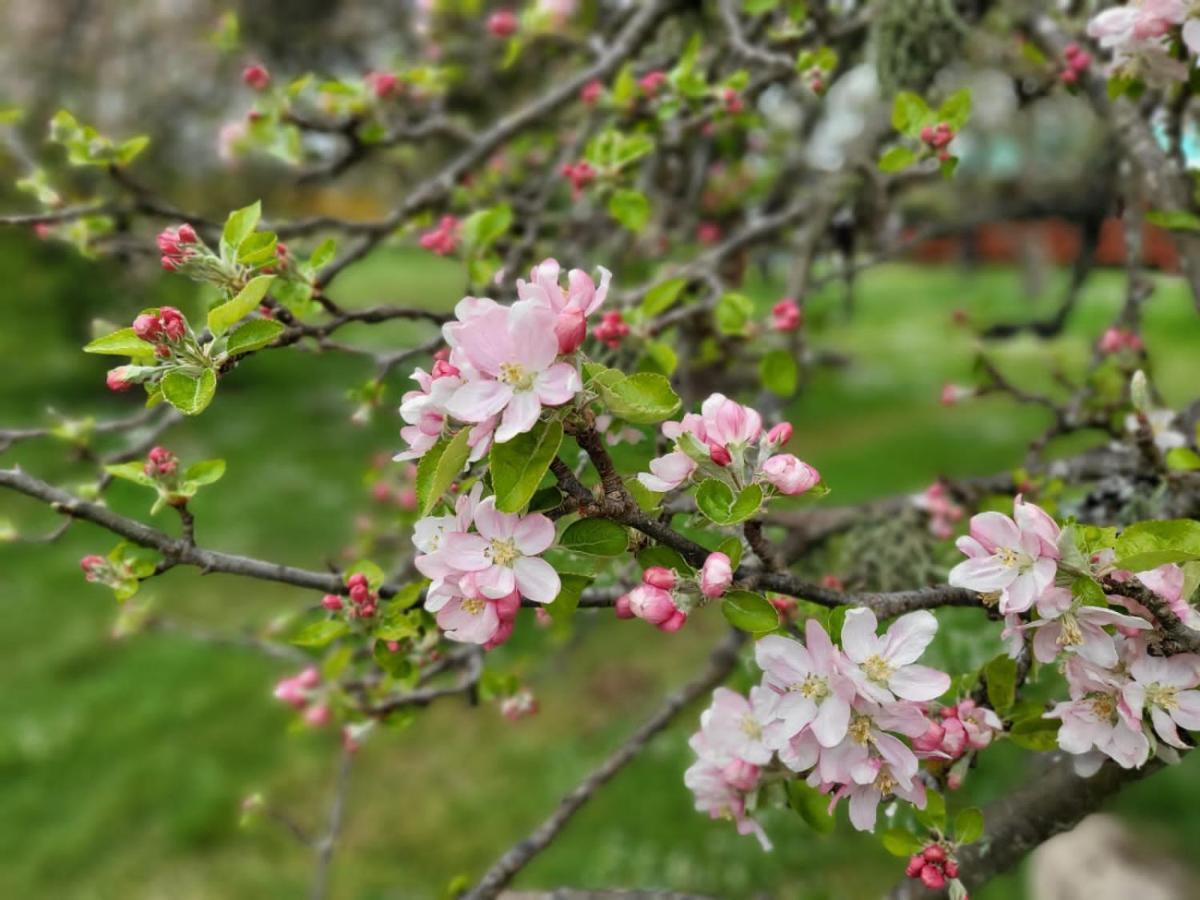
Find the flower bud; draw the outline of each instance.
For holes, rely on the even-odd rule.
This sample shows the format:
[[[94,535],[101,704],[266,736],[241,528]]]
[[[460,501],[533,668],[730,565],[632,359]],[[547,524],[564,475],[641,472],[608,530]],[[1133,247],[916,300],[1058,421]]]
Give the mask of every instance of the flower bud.
[[[682,610],[676,610],[673,614],[657,626],[661,631],[671,633],[678,631],[686,622],[687,616]]]
[[[505,8],[492,13],[487,20],[487,31],[495,37],[502,39],[510,37],[517,31],[518,25],[517,17],[513,10]]]
[[[177,239],[180,244],[188,244],[197,243],[198,239],[197,235],[193,227],[187,223],[183,223],[177,227],[176,231]]]
[[[309,689],[316,687],[320,682],[320,674],[316,667],[312,666],[308,666],[296,676],[296,680],[299,685],[304,688]]]
[[[630,608],[634,615],[654,625],[659,625],[665,622],[678,611],[670,595],[667,591],[648,584],[642,584],[630,591],[628,595]]]
[[[938,844],[931,844],[923,849],[922,856],[927,862],[938,863],[945,861],[946,855],[944,848]]]
[[[106,375],[106,384],[109,389],[115,391],[123,391],[127,390],[133,386],[133,382],[127,379],[127,367],[118,367],[108,371]]]
[[[923,884],[930,889],[937,890],[945,887],[945,879],[940,868],[934,865],[927,864],[922,870],[920,874],[920,878]]]
[[[764,478],[784,495],[798,495],[811,489],[821,481],[820,473],[813,467],[791,454],[776,454],[763,462],[762,471]]]
[[[342,610],[344,605],[343,600],[339,596],[332,594],[327,594],[322,598],[321,605],[327,610],[336,612]]]
[[[728,449],[722,445],[710,445],[709,451],[709,455],[712,462],[721,467],[726,467],[730,465],[732,461],[732,456]]]
[[[270,75],[267,69],[261,64],[251,64],[244,68],[242,74],[242,80],[248,86],[257,91],[263,91],[270,85]]]
[[[386,99],[396,94],[399,83],[396,75],[390,72],[371,72],[364,79],[367,84],[377,99]]]
[[[730,558],[725,554],[718,551],[709,554],[704,563],[700,573],[699,582],[701,593],[707,598],[711,599],[722,596],[732,582],[733,575]]]
[[[791,438],[793,434],[793,426],[787,422],[781,422],[772,427],[767,434],[767,442],[772,445],[777,446],[785,445]]]
[[[140,339],[152,343],[161,332],[161,325],[157,316],[146,314],[141,314],[134,319],[132,327],[134,332]]]
[[[83,557],[80,561],[81,568],[85,575],[86,580],[90,582],[96,580],[107,565],[107,560],[97,555],[92,554]]]
[[[752,790],[758,781],[759,773],[759,767],[740,759],[734,759],[722,768],[722,776],[727,784],[737,790],[745,792]]]
[[[939,750],[945,735],[945,730],[941,725],[931,721],[927,730],[919,736],[913,739],[912,744],[914,750],[920,753],[931,753]]]
[[[581,311],[574,309],[568,309],[559,314],[555,323],[555,333],[560,354],[568,354],[574,352],[583,342],[586,337],[587,331],[585,316]]]
[[[919,877],[921,871],[925,865],[925,861],[922,856],[918,854],[911,857],[906,867],[905,872],[908,878],[915,878]]]
[[[952,878],[957,878],[959,874],[959,869],[956,861],[951,859],[947,859],[943,866],[943,870],[946,876]]]
[[[364,573],[357,573],[350,575],[346,582],[347,586],[352,588],[357,585],[368,586],[368,580]]]
[[[511,622],[515,617],[520,608],[520,593],[515,590],[508,595],[495,601],[497,613],[502,622]]]
[[[316,728],[323,727],[329,723],[331,716],[329,707],[325,704],[321,703],[309,707],[304,714],[304,721],[310,726]]]
[[[630,619],[636,617],[630,605],[629,595],[625,594],[617,598],[614,605],[615,612],[618,618],[623,619]]]
[[[643,573],[643,583],[664,590],[669,591],[673,589],[677,581],[676,574],[673,570],[660,566],[654,566],[646,569]]]
[[[160,308],[158,316],[162,329],[168,340],[179,341],[186,333],[187,329],[186,320],[180,311],[173,307],[168,306]]]
[[[599,98],[603,92],[604,88],[602,83],[598,80],[592,80],[583,86],[580,92],[580,100],[587,105],[593,105]]]

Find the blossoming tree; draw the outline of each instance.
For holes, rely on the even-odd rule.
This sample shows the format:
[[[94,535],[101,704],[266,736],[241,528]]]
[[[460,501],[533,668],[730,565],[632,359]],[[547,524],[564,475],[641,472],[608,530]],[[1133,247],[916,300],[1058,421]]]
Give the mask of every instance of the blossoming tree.
[[[146,297],[122,329],[100,332],[83,351],[117,357],[106,387],[129,394],[130,414],[68,435],[74,446],[104,434],[124,437],[85,489],[70,492],[18,467],[0,468],[0,486],[51,506],[65,517],[107,528],[121,543],[81,560],[84,576],[136,611],[139,584],[180,566],[293,585],[306,612],[286,651],[305,660],[274,689],[310,728],[340,729],[345,764],[382,721],[453,697],[490,695],[515,719],[537,709],[531,693],[492,664],[489,652],[537,620],[609,615],[653,625],[664,650],[695,616],[723,617],[730,627],[704,671],[677,692],[534,831],[456,890],[471,898],[495,897],[613,775],[680,714],[697,720],[693,763],[680,777],[704,812],[773,847],[756,813],[785,805],[821,831],[843,805],[855,830],[872,831],[898,856],[896,897],[931,891],[961,898],[1133,780],[1180,761],[1200,727],[1200,616],[1190,602],[1200,577],[1199,458],[1186,416],[1162,406],[1151,381],[1139,314],[1152,289],[1134,258],[1143,215],[1172,230],[1184,275],[1200,307],[1200,219],[1183,156],[1200,30],[1190,3],[1144,0],[1072,17],[1005,2],[803,3],[779,0],[583,4],[541,1],[521,10],[430,0],[412,12],[412,57],[340,80],[246,65],[250,113],[220,131],[224,156],[272,155],[320,180],[411,148],[408,185],[387,216],[374,220],[265,218],[258,202],[221,216],[180,208],[138,178],[145,140],[109,138],[63,110],[50,123],[51,160],[21,181],[35,208],[2,219],[90,254],[154,255],[170,274],[206,285],[214,301],[189,315]],[[968,35],[981,41],[985,63],[1008,72],[1027,101],[1071,91],[1095,109],[1119,150],[1129,259],[1127,296],[1116,321],[1097,338],[1086,379],[1064,385],[1063,396],[1029,394],[982,354],[977,386],[946,386],[945,403],[998,392],[1045,411],[1050,422],[1019,470],[981,479],[940,480],[919,496],[875,502],[874,513],[910,512],[958,562],[899,589],[815,577],[813,559],[867,510],[828,505],[832,485],[798,455],[805,427],[779,412],[822,362],[806,336],[805,301],[826,258],[841,256],[849,274],[909,244],[865,215],[846,225],[844,210],[890,202],[912,185],[955,178],[959,154],[969,148],[971,93],[953,81]],[[189,501],[200,490],[219,491],[226,461],[180,461],[168,446],[181,416],[220,415],[221,389],[248,356],[293,348],[366,355],[379,371],[359,396],[369,409],[406,373],[414,383],[399,399],[394,467],[408,497],[401,546],[332,572],[212,550],[199,543]],[[338,301],[338,276],[391,241],[462,261],[470,285],[451,315],[400,306],[351,307]],[[964,808],[954,797],[980,755],[1004,740],[1046,757],[1034,781],[991,809]],[[948,606],[976,610],[976,628],[1002,637],[1008,650],[970,671],[944,672],[920,663]],[[869,108],[832,162],[797,151],[852,98],[838,87],[870,69],[886,102]],[[456,101],[471,80],[531,62],[556,71],[485,121]],[[380,352],[337,340],[343,327],[403,319],[441,327],[427,343]],[[783,249],[789,257],[787,293],[762,322],[740,289],[749,265]],[[179,521],[169,530],[114,513],[103,500],[113,478],[144,485]],[[1049,462],[1042,453],[1053,440],[1082,431],[1101,437],[1089,451]],[[64,437],[63,426],[0,430],[0,448]],[[321,897],[341,814],[313,845]],[[745,694],[722,686],[743,660],[756,682]],[[632,444],[639,463],[627,466],[612,448]],[[1110,502],[1114,478],[1127,500]]]

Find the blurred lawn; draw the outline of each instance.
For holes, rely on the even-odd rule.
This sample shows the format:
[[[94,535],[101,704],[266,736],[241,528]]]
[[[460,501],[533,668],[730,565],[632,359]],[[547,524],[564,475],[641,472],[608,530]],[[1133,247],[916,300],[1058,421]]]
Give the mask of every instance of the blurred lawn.
[[[307,853],[275,830],[237,830],[239,800],[255,789],[308,825],[324,817],[336,742],[334,736],[289,730],[291,715],[270,697],[271,684],[287,669],[249,652],[156,633],[118,642],[107,637],[116,611],[110,594],[83,582],[76,560],[116,541],[82,524],[55,545],[0,544],[0,856],[0,896],[27,898],[291,898],[304,894],[312,865]],[[362,899],[438,897],[452,876],[477,873],[542,818],[571,786],[698,666],[723,626],[714,612],[673,637],[583,614],[570,645],[528,626],[499,659],[518,665],[540,695],[542,714],[513,726],[490,707],[472,711],[453,701],[424,712],[409,728],[370,740],[355,766],[345,838],[334,863],[334,897]],[[820,468],[839,503],[921,488],[938,474],[986,473],[1019,464],[1029,438],[1043,427],[1040,413],[994,398],[947,410],[936,402],[943,381],[968,381],[974,343],[949,317],[960,306],[983,322],[1044,312],[1057,302],[1063,278],[1036,304],[1022,298],[1016,273],[888,266],[862,278],[857,321],[842,322],[837,288],[811,302],[817,345],[850,354],[851,366],[823,371],[792,410],[796,450]],[[173,431],[166,442],[185,458],[228,457],[231,470],[195,504],[201,543],[312,567],[337,557],[368,497],[360,474],[367,459],[397,447],[396,420],[388,413],[366,428],[349,425],[345,389],[370,374],[364,362],[333,355],[269,352],[247,361],[222,385],[213,409]],[[821,839],[786,812],[767,816],[775,853],[694,812],[681,779],[694,712],[603,792],[521,879],[522,886],[664,886],[729,897],[836,898],[875,896],[900,870],[873,842],[840,824],[838,835]],[[200,302],[178,278],[139,284],[114,267],[90,265],[47,246],[10,238],[0,244],[0,358],[6,360],[0,426],[35,424],[48,404],[70,413],[131,410],[131,396],[111,396],[103,389],[104,362],[77,352],[92,315],[125,321],[138,307],[172,301],[195,314]],[[294,590],[177,570],[145,588],[171,617],[229,630],[258,626],[302,601]],[[462,290],[455,266],[400,251],[382,254],[346,275],[336,295],[343,302],[402,302],[448,308]],[[1119,275],[1094,276],[1067,335],[1047,345],[1023,338],[997,349],[997,357],[1022,385],[1045,386],[1052,363],[1076,370],[1121,298]],[[1182,853],[1200,841],[1200,790],[1187,764],[1126,792],[1118,806],[1148,837]],[[1158,385],[1175,405],[1195,392],[1196,315],[1179,283],[1164,279],[1146,314]],[[988,753],[955,803],[981,803],[1025,776],[1028,755],[1005,745]],[[59,461],[58,448],[23,445],[1,460],[68,483],[86,470]],[[52,527],[54,518],[33,504],[0,493],[0,513],[33,535]],[[146,516],[145,493],[118,484],[109,500],[122,513]],[[990,633],[941,651],[980,660],[995,646]],[[417,329],[397,324],[356,336],[402,346]],[[981,897],[1021,896],[1016,876],[993,884]],[[764,305],[774,299],[769,284],[751,287]],[[980,619],[958,612],[965,630]]]

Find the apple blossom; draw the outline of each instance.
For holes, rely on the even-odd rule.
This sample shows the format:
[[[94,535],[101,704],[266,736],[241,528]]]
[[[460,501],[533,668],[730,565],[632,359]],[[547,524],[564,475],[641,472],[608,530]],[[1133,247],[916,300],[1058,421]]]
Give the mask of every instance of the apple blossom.
[[[1023,612],[1029,609],[1046,588],[1052,584],[1057,570],[1059,526],[1039,507],[1024,501],[1019,494],[1014,500],[1014,519],[994,511],[979,513],[970,520],[969,534],[959,538],[955,546],[969,558],[954,567],[947,578],[951,585],[984,593],[1000,591],[1000,613]]]
[[[1178,447],[1186,446],[1187,440],[1184,434],[1175,428],[1176,414],[1170,409],[1155,409],[1147,412],[1143,415],[1132,413],[1127,416],[1125,422],[1126,431],[1134,436],[1142,429],[1143,421],[1153,437],[1154,444],[1161,451],[1165,452]]]
[[[435,228],[422,234],[419,240],[419,244],[422,248],[444,257],[454,252],[457,247],[459,222],[455,216],[445,215],[439,221]]]
[[[598,309],[606,299],[611,278],[609,270],[599,266],[600,280],[599,287],[583,270],[573,269],[567,275],[568,286],[565,292],[560,284],[560,267],[555,259],[547,259],[532,268],[530,282],[517,279],[517,290],[519,299],[553,312],[556,318],[553,329],[558,341],[559,354],[569,354],[578,348],[586,335],[586,318]]]
[[[833,747],[844,739],[850,718],[850,704],[855,692],[853,684],[845,675],[842,653],[835,648],[823,627],[813,618],[806,623],[804,644],[789,638],[769,634],[757,642],[755,649],[757,663],[764,673],[763,683],[780,695],[770,711],[772,720],[780,725],[769,729],[777,746],[780,733],[789,739],[809,726],[822,746]]]
[[[708,555],[702,567],[700,575],[700,589],[703,596],[710,599],[722,596],[733,581],[733,572],[730,558],[723,552],[713,552]]]
[[[1148,655],[1142,647],[1132,650],[1133,659],[1128,666],[1129,680],[1120,688],[1121,710],[1131,728],[1138,727],[1145,713],[1149,714],[1155,732],[1159,738],[1172,747],[1183,749],[1189,747],[1179,737],[1177,726],[1190,730],[1200,730],[1200,681],[1200,657],[1195,654],[1177,654],[1167,658]]]
[[[950,686],[950,676],[927,667],[914,664],[932,640],[937,630],[937,619],[929,612],[921,609],[899,617],[882,637],[876,635],[878,624],[874,612],[867,608],[855,608],[847,612],[842,631],[843,652],[852,664],[846,671],[861,695],[879,703],[890,703],[898,696],[907,700],[920,701],[930,700],[944,693]]]
[[[1129,630],[1145,630],[1153,627],[1145,619],[1120,613],[1104,607],[1084,605],[1075,599],[1069,589],[1052,586],[1044,591],[1037,601],[1037,608],[1040,618],[1025,627],[1036,631],[1032,644],[1035,658],[1042,663],[1052,663],[1061,651],[1078,653],[1085,660],[1103,668],[1114,668],[1118,662],[1117,650],[1111,635],[1104,630],[1107,625]]]
[[[1132,726],[1120,709],[1122,699],[1121,692],[1129,680],[1127,675],[1093,666],[1081,657],[1075,656],[1068,659],[1064,667],[1071,699],[1057,704],[1045,717],[1061,719],[1058,735],[1059,748],[1077,756],[1075,767],[1080,774],[1093,772],[1098,764],[1097,754],[1108,756],[1124,768],[1138,768],[1146,762],[1151,748],[1139,722]]]
[[[792,331],[798,328],[802,321],[802,313],[796,301],[790,298],[783,298],[772,306],[772,321],[771,325],[774,330],[782,332]]]
[[[763,478],[781,493],[789,496],[801,494],[815,487],[822,480],[819,472],[813,467],[791,454],[777,454],[767,459],[762,466]]]

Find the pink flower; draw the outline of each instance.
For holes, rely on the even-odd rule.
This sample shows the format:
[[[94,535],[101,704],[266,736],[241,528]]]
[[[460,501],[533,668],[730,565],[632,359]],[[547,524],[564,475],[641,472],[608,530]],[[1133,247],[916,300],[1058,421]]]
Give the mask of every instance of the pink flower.
[[[1184,625],[1193,630],[1200,631],[1200,614],[1183,595],[1186,577],[1182,567],[1169,563],[1145,572],[1137,573],[1136,578],[1146,587],[1167,601],[1168,606]]]
[[[926,791],[922,781],[912,776],[906,777],[893,766],[881,758],[873,758],[864,765],[865,775],[860,772],[860,777],[867,778],[873,773],[869,780],[861,781],[856,778],[854,782],[840,788],[834,795],[834,802],[844,797],[849,798],[849,817],[852,825],[859,831],[874,831],[879,803],[887,796],[895,795],[907,800],[920,809],[924,809],[926,802]]]
[[[1167,658],[1151,656],[1140,647],[1129,666],[1130,680],[1120,690],[1122,709],[1131,728],[1139,727],[1144,714],[1148,712],[1155,731],[1159,738],[1172,747],[1183,749],[1189,747],[1179,737],[1177,725],[1189,731],[1200,729],[1200,691],[1194,689],[1200,684],[1200,656],[1193,654],[1178,654]]]
[[[997,734],[1003,733],[1003,723],[999,716],[990,708],[978,705],[974,700],[968,698],[959,702],[956,707],[950,708],[947,712],[953,711],[965,730],[970,748],[978,750],[986,748]]]
[[[762,466],[762,473],[765,479],[781,493],[787,495],[797,495],[805,492],[816,486],[822,480],[819,472],[813,467],[791,454],[776,454],[765,461]]]
[[[1044,591],[1037,601],[1037,607],[1040,618],[1025,627],[1038,630],[1033,641],[1034,656],[1041,663],[1052,663],[1061,651],[1073,652],[1090,662],[1105,669],[1117,666],[1118,654],[1112,636],[1104,630],[1107,625],[1125,629],[1146,630],[1152,627],[1146,620],[1101,607],[1083,605],[1076,602],[1070,589],[1052,586]]]
[[[578,372],[570,363],[556,362],[558,342],[555,332],[555,315],[551,310],[523,301],[510,308],[495,306],[465,320],[452,334],[462,355],[479,377],[470,379],[455,392],[446,405],[448,412],[462,421],[480,423],[502,413],[494,440],[502,443],[533,428],[544,406],[559,406],[571,400],[583,388]]]
[[[760,717],[764,709],[770,709],[775,704],[775,694],[765,688],[753,688],[750,699],[722,686],[714,691],[712,705],[701,715],[701,729],[707,742],[719,759],[739,759],[758,766],[765,765],[771,760],[772,752],[763,742],[763,728]]]
[[[664,493],[675,489],[685,482],[697,468],[697,463],[683,452],[672,452],[649,462],[650,473],[641,473],[637,476],[642,485],[652,491]]]
[[[1099,761],[1093,752],[1110,757],[1124,768],[1137,768],[1144,765],[1149,755],[1149,744],[1139,722],[1135,728],[1130,726],[1119,710],[1120,691],[1129,678],[1092,666],[1078,656],[1069,658],[1064,668],[1072,700],[1057,704],[1045,717],[1061,719],[1058,735],[1058,746],[1066,752],[1088,758],[1077,764],[1077,772],[1093,771]]]
[[[1001,613],[1026,612],[1052,583],[1057,570],[1059,525],[1035,504],[1025,503],[1019,495],[1014,500],[1014,520],[1000,513],[991,511],[978,514],[970,519],[970,534],[957,539],[956,547],[969,557],[951,570],[948,580],[951,585],[981,592],[1001,592],[999,606]]]
[[[704,597],[711,599],[722,596],[733,581],[733,572],[730,558],[722,552],[713,552],[708,555],[701,569],[699,583],[701,592]]]
[[[783,298],[772,307],[772,328],[777,331],[784,332],[796,330],[800,325],[802,320],[802,313],[796,301],[790,298]]]
[[[930,522],[929,526],[931,534],[940,539],[948,539],[953,533],[953,525],[963,517],[964,513],[962,507],[954,503],[942,482],[935,482],[922,493],[913,498],[913,502],[916,507],[925,511],[929,516]]]
[[[778,695],[774,704],[769,707],[769,719],[766,728],[772,747],[777,748],[808,727],[822,747],[834,747],[845,738],[850,717],[850,704],[855,692],[853,684],[844,674],[841,653],[835,648],[826,632],[815,619],[808,619],[805,632],[806,644],[782,636],[768,635],[755,644],[756,662],[764,673],[763,684]]]
[[[553,329],[558,341],[558,352],[562,354],[571,353],[581,345],[586,335],[586,318],[603,304],[608,292],[611,274],[607,269],[599,266],[600,286],[596,286],[592,278],[577,268],[567,273],[568,285],[565,292],[560,285],[560,266],[554,259],[547,259],[532,269],[530,282],[517,280],[517,289],[520,300],[529,302],[539,308],[550,310],[556,317]]]
[[[908,700],[925,701],[938,697],[950,687],[950,678],[946,674],[930,668],[914,664],[932,640],[937,630],[937,620],[929,611],[921,610],[909,613],[897,619],[882,637],[876,635],[878,624],[874,612],[866,607],[848,610],[842,630],[843,652],[854,665],[847,671],[862,696],[880,703],[892,703],[896,695]]]

